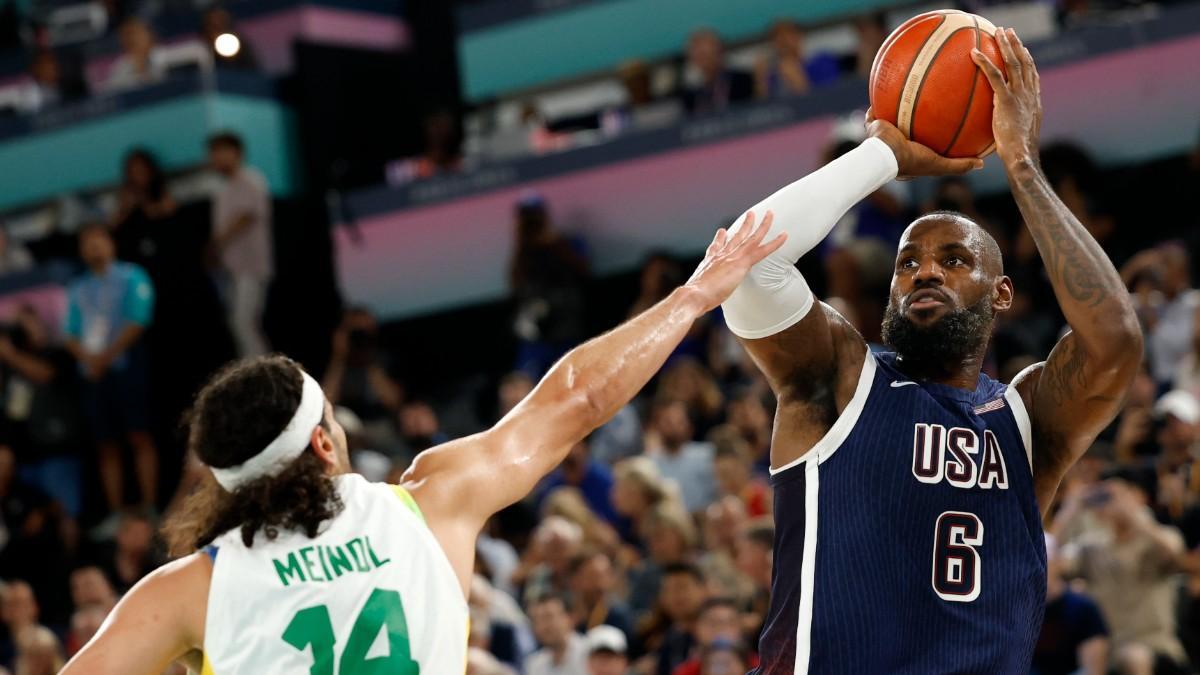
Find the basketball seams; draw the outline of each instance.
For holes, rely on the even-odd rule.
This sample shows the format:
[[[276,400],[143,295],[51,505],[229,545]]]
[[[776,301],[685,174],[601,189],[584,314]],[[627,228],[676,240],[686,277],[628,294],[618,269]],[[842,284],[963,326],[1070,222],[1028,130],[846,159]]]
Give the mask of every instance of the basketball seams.
[[[957,33],[971,29],[971,26],[957,28],[948,33],[942,41],[933,52],[924,68],[921,79],[913,96],[908,121],[908,134],[910,139],[913,137],[912,132],[912,128],[918,103],[921,95],[928,80],[929,70],[933,66],[941,52]],[[914,64],[922,56],[918,53],[918,59],[914,59]]]
[[[897,110],[897,126],[906,137],[911,138],[910,130],[913,106],[908,106],[906,112],[905,96],[909,89],[916,66],[920,59],[920,55],[924,52],[929,42],[947,21],[946,15],[940,15],[937,26],[926,37],[917,51],[917,55],[910,64],[904,80],[905,84],[900,93]],[[920,77],[924,80],[924,70]]]
[[[974,96],[977,89],[979,80],[981,74],[977,69],[972,78],[971,87],[963,113],[958,126],[946,147],[940,154],[947,155],[954,146],[962,132],[971,113]],[[974,18],[975,46],[976,49],[981,49],[982,43],[978,18]],[[913,103],[915,108],[916,102]]]

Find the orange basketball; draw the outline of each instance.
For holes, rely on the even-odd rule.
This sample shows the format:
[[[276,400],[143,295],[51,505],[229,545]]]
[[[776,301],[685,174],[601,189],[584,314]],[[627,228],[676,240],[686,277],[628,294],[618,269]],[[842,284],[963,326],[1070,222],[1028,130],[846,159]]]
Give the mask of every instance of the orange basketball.
[[[954,10],[937,10],[915,16],[897,28],[885,41],[876,56],[870,74],[870,100],[874,117],[893,123],[908,137],[947,157],[983,157],[995,150],[992,127],[993,90],[982,72],[971,59],[971,49],[978,48],[1004,72],[1004,63],[994,35],[996,27],[981,16]]]

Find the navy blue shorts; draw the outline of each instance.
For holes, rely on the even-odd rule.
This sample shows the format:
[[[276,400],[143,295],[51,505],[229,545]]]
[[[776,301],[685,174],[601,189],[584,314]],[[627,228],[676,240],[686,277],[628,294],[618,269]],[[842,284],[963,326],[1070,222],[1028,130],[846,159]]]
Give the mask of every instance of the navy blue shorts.
[[[85,378],[83,382],[83,400],[94,438],[98,442],[117,441],[130,432],[149,432],[148,395],[148,375],[144,351],[136,348],[126,353],[125,368],[109,370],[101,380],[94,382]]]

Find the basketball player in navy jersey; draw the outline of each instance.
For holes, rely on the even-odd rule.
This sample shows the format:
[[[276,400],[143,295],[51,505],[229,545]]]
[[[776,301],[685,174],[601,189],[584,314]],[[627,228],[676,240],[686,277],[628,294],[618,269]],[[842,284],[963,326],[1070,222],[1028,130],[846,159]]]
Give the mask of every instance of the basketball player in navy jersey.
[[[1010,307],[1014,293],[995,240],[978,225],[959,213],[934,213],[911,223],[900,240],[882,334],[890,353],[874,353],[843,316],[814,298],[793,263],[820,241],[851,206],[895,177],[922,173],[924,156],[891,137],[900,132],[868,116],[871,138],[833,163],[772,195],[753,210],[776,214],[771,231],[788,233],[786,245],[756,265],[723,307],[727,321],[766,375],[779,401],[771,455],[776,527],[772,603],[760,643],[761,675],[789,673],[850,674],[1027,673],[1043,615],[1046,569],[1041,520],[1064,474],[1116,414],[1141,359],[1143,340],[1128,294],[1103,250],[1053,192],[1039,166],[1040,84],[1032,57],[1012,31],[996,32],[1009,79],[976,51],[972,56],[995,89],[993,131],[1014,197],[1039,251],[1070,330],[1043,361],[1004,385],[980,372],[996,316]]]

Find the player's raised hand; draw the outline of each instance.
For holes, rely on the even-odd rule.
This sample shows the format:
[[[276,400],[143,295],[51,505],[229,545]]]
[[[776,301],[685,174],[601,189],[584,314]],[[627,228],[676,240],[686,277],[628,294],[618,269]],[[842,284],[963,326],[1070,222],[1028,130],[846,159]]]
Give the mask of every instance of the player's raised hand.
[[[972,50],[972,58],[987,78],[994,91],[994,98],[992,123],[997,153],[1008,167],[1017,162],[1037,160],[1042,112],[1040,93],[1040,78],[1031,55],[1012,29],[997,28],[995,35],[1008,75],[1007,81],[1000,69],[978,50]]]
[[[896,157],[898,168],[898,179],[908,179],[920,176],[960,175],[982,167],[982,160],[974,158],[948,158],[938,154],[928,147],[907,138],[898,128],[884,120],[876,119],[869,108],[866,114],[867,135],[881,140],[891,148]]]
[[[731,234],[723,228],[717,231],[713,241],[707,249],[705,257],[685,285],[696,291],[704,301],[706,311],[715,308],[731,295],[749,271],[751,267],[778,249],[786,241],[786,234],[781,234],[769,241],[765,241],[773,219],[773,213],[768,211],[760,224],[755,228],[755,216],[752,211],[747,213],[741,225]]]

